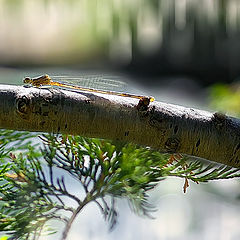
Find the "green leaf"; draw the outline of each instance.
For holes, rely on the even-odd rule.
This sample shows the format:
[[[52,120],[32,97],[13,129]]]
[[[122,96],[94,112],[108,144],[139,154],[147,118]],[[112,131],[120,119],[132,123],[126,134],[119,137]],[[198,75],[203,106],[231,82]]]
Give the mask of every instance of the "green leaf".
[[[1,240],[7,240],[8,238],[8,236],[2,236],[0,239]]]

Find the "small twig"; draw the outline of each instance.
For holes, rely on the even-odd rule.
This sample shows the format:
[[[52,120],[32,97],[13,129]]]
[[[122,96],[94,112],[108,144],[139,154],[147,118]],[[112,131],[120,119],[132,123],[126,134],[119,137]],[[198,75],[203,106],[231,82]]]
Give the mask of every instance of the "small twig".
[[[73,222],[77,216],[78,214],[82,209],[88,202],[85,198],[85,201],[80,205],[78,207],[75,211],[71,217],[68,221],[62,234],[62,236],[61,240],[66,240],[67,238],[67,236],[69,232]]]

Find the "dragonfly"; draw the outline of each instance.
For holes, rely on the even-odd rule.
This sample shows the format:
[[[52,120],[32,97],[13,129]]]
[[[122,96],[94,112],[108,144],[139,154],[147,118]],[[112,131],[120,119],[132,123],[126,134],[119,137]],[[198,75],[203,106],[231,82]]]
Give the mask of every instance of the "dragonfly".
[[[103,94],[113,95],[138,99],[140,100],[139,103],[141,105],[147,105],[155,100],[154,97],[148,96],[136,95],[128,93],[108,90],[102,90],[104,88],[108,88],[113,87],[118,88],[121,84],[122,82],[113,79],[109,79],[105,77],[101,76],[85,76],[81,77],[61,76],[56,76],[50,77],[50,76],[46,74],[41,76],[32,78],[30,77],[25,77],[23,80],[24,83],[29,84],[36,87],[49,86],[55,86],[64,88],[69,89],[98,93]],[[80,84],[86,85],[86,83],[90,83],[93,82],[95,86],[102,88],[101,90],[96,88],[82,86],[74,83],[76,83],[76,82]],[[73,83],[75,84],[70,84]]]

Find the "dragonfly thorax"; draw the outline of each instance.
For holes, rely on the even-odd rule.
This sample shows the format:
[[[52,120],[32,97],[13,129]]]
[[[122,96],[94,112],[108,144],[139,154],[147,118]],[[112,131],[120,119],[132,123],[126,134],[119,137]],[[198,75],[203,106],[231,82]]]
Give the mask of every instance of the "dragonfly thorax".
[[[43,75],[39,77],[34,78],[26,77],[24,78],[23,82],[29,84],[33,85],[34,86],[39,87],[45,85],[50,85],[50,84],[52,81],[50,77],[46,74],[47,75]]]

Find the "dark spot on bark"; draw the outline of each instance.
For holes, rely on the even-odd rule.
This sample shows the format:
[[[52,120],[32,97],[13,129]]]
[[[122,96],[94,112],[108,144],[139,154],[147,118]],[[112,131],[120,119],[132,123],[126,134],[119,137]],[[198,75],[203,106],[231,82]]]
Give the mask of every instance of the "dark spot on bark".
[[[180,145],[180,140],[176,138],[172,137],[173,138],[168,138],[166,142],[165,143],[165,147],[168,152],[176,152]]]
[[[222,129],[227,123],[228,119],[226,115],[220,112],[215,112],[212,117],[212,120],[215,125],[217,129]]]
[[[213,115],[212,119],[215,120],[213,119],[220,121],[225,121],[227,117],[224,113],[219,112],[215,112]]]
[[[67,122],[64,127],[65,127],[66,130],[67,128]]]
[[[172,124],[170,124],[170,128],[172,128]]]
[[[60,125],[57,130],[57,132],[60,132]]]
[[[139,101],[137,106],[136,107],[138,111],[147,111],[148,109],[149,103],[150,105],[151,98],[149,97],[142,97]]]
[[[199,138],[196,144],[196,146],[197,148],[200,144],[200,140]]]
[[[176,125],[174,129],[174,134],[176,134],[178,130],[178,126]]]
[[[124,135],[127,136],[129,135],[129,131],[126,131]]]
[[[16,103],[17,109],[18,112],[22,114],[27,114],[29,109],[29,102],[30,102],[28,98],[24,96],[21,98],[17,99]]]

